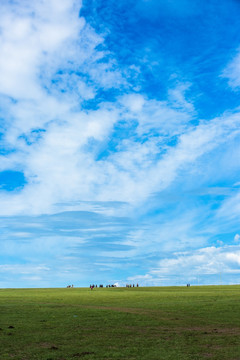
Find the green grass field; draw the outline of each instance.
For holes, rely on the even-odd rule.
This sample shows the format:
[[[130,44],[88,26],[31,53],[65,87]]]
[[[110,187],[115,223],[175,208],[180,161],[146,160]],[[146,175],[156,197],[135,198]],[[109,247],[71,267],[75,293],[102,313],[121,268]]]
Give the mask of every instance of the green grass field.
[[[98,359],[154,360],[165,359],[203,359],[240,360],[240,286],[205,286],[203,287],[191,287],[107,288],[90,290],[85,288],[55,289],[8,289],[0,290],[0,360],[24,360],[50,360],[79,359],[89,360]]]

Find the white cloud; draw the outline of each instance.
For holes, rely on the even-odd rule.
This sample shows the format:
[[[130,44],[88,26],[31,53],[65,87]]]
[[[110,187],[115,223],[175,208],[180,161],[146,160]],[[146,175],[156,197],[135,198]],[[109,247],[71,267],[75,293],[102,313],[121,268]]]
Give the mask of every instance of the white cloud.
[[[159,285],[175,283],[183,284],[190,279],[196,284],[200,278],[203,283],[208,283],[207,279],[213,276],[215,276],[214,283],[221,281],[222,276],[228,276],[240,275],[240,271],[239,267],[240,263],[240,250],[239,246],[226,246],[217,248],[213,246],[191,251],[177,252],[169,258],[164,258],[158,262],[156,266],[150,270],[147,274],[135,276],[130,279],[133,281],[138,281],[143,285]]]
[[[186,97],[186,93],[187,91],[191,91],[191,84],[189,83],[180,83],[174,88],[172,88],[168,90],[169,99],[171,102],[172,106],[178,109],[183,109],[181,110],[187,111],[191,113],[194,113],[194,106],[191,102],[187,101]]]
[[[42,77],[42,71],[43,65],[47,66],[48,71],[55,70],[57,63],[68,56],[70,62],[75,54],[72,54],[73,50],[67,41],[77,40],[78,33],[83,29],[84,25],[83,19],[79,19],[76,7],[73,1],[63,0],[63,6],[56,5],[56,1],[51,0],[49,1],[44,1],[40,3],[36,1],[30,2],[16,2],[14,6],[5,6],[1,3],[1,32],[0,43],[1,51],[0,70],[1,82],[0,91],[6,95],[20,99],[37,99],[45,94],[38,81],[39,77]]]
[[[138,94],[130,94],[122,97],[120,101],[121,101],[124,106],[129,110],[134,113],[139,113],[142,109],[144,105],[145,101],[144,97],[142,95]]]
[[[213,247],[203,248],[192,252],[176,253],[174,258],[164,259],[159,262],[158,267],[150,272],[150,274],[176,274],[181,273],[183,274],[190,270],[192,274],[217,274],[221,272],[226,273],[240,273],[240,271],[238,267],[240,259],[240,251],[239,246],[226,246],[224,247],[218,247],[220,248]]]
[[[178,139],[178,144],[174,147],[168,146],[160,135],[142,143],[137,143],[134,138],[127,140],[123,139],[119,144],[117,151],[111,151],[107,157],[95,161],[101,147],[105,147],[112,132],[114,124],[123,118],[118,106],[108,105],[94,111],[76,113],[66,112],[61,115],[62,121],[50,122],[40,139],[30,146],[26,144],[24,139],[18,139],[19,153],[10,158],[13,164],[19,163],[23,169],[29,183],[20,194],[1,194],[4,214],[30,211],[34,213],[49,212],[55,203],[65,201],[83,200],[87,201],[92,200],[139,202],[145,201],[151,193],[164,190],[174,181],[180,169],[186,169],[190,166],[200,157],[216,148],[239,134],[239,114],[226,115],[208,122],[204,122],[180,135]],[[4,164],[9,166],[11,162],[9,158]]]
[[[238,89],[240,86],[240,52],[238,51],[234,58],[231,61],[224,70],[221,76],[225,78],[228,78],[229,85],[234,89],[238,90]]]
[[[229,222],[239,219],[240,209],[240,192],[237,192],[237,193],[230,196],[222,203],[219,209],[216,214],[217,218],[224,219]]]
[[[239,242],[240,240],[240,235],[238,234],[237,233],[234,237],[234,241],[237,242]]]
[[[124,95],[119,101],[124,105],[123,112],[123,116],[127,118],[138,122],[138,126],[137,131],[139,135],[150,133],[156,131],[164,136],[168,135],[172,136],[181,134],[186,128],[194,114],[194,106],[185,99],[185,91],[187,90],[188,84],[182,84],[169,90],[169,94],[168,101],[158,101],[154,99],[149,99],[139,94],[132,94]]]
[[[36,274],[48,271],[51,269],[48,266],[44,265],[35,265],[29,264],[31,265],[21,264],[16,264],[10,265],[12,264],[8,264],[4,265],[0,265],[0,272],[2,273],[9,272],[7,273],[20,274]]]
[[[21,192],[9,194],[3,192],[0,194],[1,206],[0,213],[4,215],[9,214],[30,213],[35,214],[53,212],[56,203],[67,201],[122,201],[137,204],[146,201],[151,194],[165,189],[174,182],[180,171],[189,169],[196,161],[200,157],[235,137],[239,134],[239,114],[226,114],[221,117],[200,123],[194,127],[188,123],[195,117],[193,105],[187,99],[188,83],[169,89],[168,99],[164,101],[149,99],[143,94],[130,93],[125,79],[113,56],[105,51],[96,49],[97,45],[104,44],[104,39],[95,32],[78,14],[78,5],[74,1],[64,0],[61,4],[53,0],[40,2],[17,2],[15,7],[1,5],[2,11],[0,17],[2,28],[0,43],[3,53],[0,63],[1,88],[4,117],[6,121],[6,127],[2,142],[3,146],[13,152],[1,157],[1,169],[18,169],[24,173],[28,183]],[[81,107],[82,101],[94,98],[98,89],[115,87],[118,89],[126,85],[126,94],[114,100],[99,104],[97,110],[86,110]],[[115,126],[124,123],[126,131],[125,137],[118,137]],[[110,139],[116,140],[116,147],[111,147]]]

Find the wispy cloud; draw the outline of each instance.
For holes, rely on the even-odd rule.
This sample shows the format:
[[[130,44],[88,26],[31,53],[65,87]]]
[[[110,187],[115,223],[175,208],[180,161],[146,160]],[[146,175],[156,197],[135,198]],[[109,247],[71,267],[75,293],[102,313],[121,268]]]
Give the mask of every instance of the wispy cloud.
[[[233,90],[238,91],[240,86],[240,52],[238,48],[238,51],[236,51],[235,55],[231,61],[229,62],[227,66],[224,70],[221,76],[227,78],[228,80],[229,85]]]

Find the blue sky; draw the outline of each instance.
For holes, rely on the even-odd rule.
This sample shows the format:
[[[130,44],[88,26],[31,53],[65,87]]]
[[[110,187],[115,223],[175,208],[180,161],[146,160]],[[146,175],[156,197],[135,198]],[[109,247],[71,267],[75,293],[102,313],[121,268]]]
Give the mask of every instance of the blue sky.
[[[28,287],[87,286],[91,283],[116,284],[137,283],[143,286],[197,284],[234,284],[240,282],[240,43],[240,4],[238,0],[209,1],[191,0],[123,0],[119,1],[87,0],[45,0],[39,1],[13,0],[0,3],[0,244],[0,287]]]

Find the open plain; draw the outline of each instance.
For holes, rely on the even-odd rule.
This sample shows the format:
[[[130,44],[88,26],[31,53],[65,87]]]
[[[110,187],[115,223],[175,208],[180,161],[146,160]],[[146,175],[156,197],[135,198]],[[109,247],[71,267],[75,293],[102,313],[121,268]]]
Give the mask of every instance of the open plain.
[[[206,359],[240,360],[240,286],[158,287],[120,288],[94,288],[92,291],[88,288],[24,289],[0,289],[0,360],[66,360],[74,359],[95,360],[99,359],[112,360],[188,360]]]

